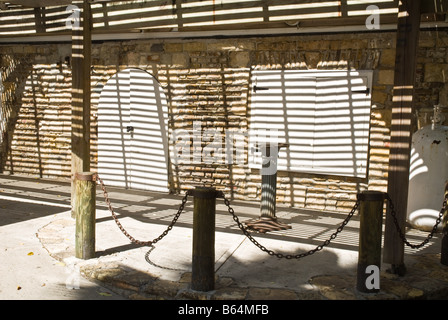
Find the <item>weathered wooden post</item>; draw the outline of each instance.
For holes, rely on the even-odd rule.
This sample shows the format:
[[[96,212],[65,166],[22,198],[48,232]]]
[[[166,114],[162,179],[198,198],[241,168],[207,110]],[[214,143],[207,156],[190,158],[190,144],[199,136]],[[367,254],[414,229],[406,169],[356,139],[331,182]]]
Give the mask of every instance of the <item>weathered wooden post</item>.
[[[414,91],[416,80],[416,68],[418,57],[418,50],[421,14],[420,9],[420,4],[428,1],[414,0],[400,0],[397,26],[396,53],[394,76],[393,99],[390,139],[390,147],[387,192],[394,202],[396,213],[396,218],[404,233],[407,211],[411,149],[413,128],[412,123],[415,111]],[[406,271],[404,260],[404,243],[400,237],[391,214],[386,214],[385,224],[383,262],[391,264],[391,273],[404,275]]]
[[[74,214],[76,219],[75,252],[76,258],[85,259],[90,259],[95,257],[95,221],[96,199],[96,183],[94,178],[95,174],[91,172],[75,173],[75,186],[74,209]]]
[[[191,285],[191,289],[204,292],[214,290],[215,282],[215,223],[216,201],[217,193],[214,188],[200,187],[196,187],[194,191],[193,232],[192,276]]]
[[[441,264],[446,265],[448,265],[448,204],[446,204],[445,207],[445,211],[443,215],[442,226],[442,231],[443,237],[442,235],[441,256]],[[445,186],[444,200],[445,199],[446,200],[448,196],[448,182]]]
[[[385,195],[383,192],[375,191],[365,191],[358,195],[360,216],[359,250],[358,257],[357,280],[357,290],[361,292],[371,293],[379,291],[379,274],[381,262],[381,251],[382,229],[383,210]]]
[[[91,3],[87,0],[73,2],[74,7],[81,10],[81,14],[72,26],[72,52],[71,56],[72,76],[71,120],[71,171],[73,178],[71,185],[71,191],[72,217],[75,217],[74,209],[75,187],[74,175],[79,172],[86,172],[90,171],[90,138],[91,94],[91,32],[92,26]]]

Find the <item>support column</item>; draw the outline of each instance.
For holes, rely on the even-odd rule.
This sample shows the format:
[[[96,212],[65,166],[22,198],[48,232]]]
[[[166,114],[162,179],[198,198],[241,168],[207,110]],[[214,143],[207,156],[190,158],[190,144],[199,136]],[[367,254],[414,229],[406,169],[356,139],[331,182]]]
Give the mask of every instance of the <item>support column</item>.
[[[278,151],[280,148],[277,150],[273,150],[267,145],[262,152],[262,159],[261,177],[262,175],[261,193],[260,216],[265,218],[276,219],[276,193],[277,173]]]
[[[399,8],[397,33],[396,56],[394,79],[393,99],[390,148],[388,180],[388,193],[394,204],[397,214],[398,222],[404,231],[407,213],[407,207],[409,180],[409,174],[411,143],[412,139],[414,106],[414,91],[416,62],[420,24],[420,0],[402,0]],[[405,274],[404,257],[404,244],[397,231],[390,213],[386,214],[386,224],[383,261],[392,265],[391,271],[401,275]]]
[[[215,224],[216,202],[217,193],[214,188],[196,187],[194,191],[193,231],[193,241],[192,272],[191,289],[204,292],[214,290],[215,280]]]
[[[80,14],[75,12],[75,16],[79,15],[79,19],[72,25],[72,56],[71,60],[72,72],[72,111],[71,152],[72,194],[72,208],[73,208],[75,192],[74,175],[78,172],[85,172],[90,171],[90,99],[91,91],[90,84],[91,52],[91,17],[90,4],[88,0],[82,1],[73,1],[74,7],[80,9]]]
[[[379,277],[381,262],[381,250],[383,211],[385,194],[377,191],[366,191],[358,195],[358,199],[360,203],[359,207],[360,217],[359,246],[357,274],[357,290],[361,292],[370,293],[379,291]]]
[[[90,259],[95,257],[95,237],[96,203],[96,183],[94,178],[94,173],[91,172],[75,173],[75,190],[76,196],[73,210],[76,218],[75,250],[75,257],[81,259]]]
[[[276,199],[277,177],[277,172],[278,152],[283,147],[288,147],[288,144],[282,143],[280,144],[267,144],[261,147],[262,153],[262,163],[261,174],[262,178],[261,191],[260,218],[256,219],[252,219],[244,222],[248,227],[256,231],[263,233],[270,231],[285,230],[292,227],[277,220],[276,213]]]

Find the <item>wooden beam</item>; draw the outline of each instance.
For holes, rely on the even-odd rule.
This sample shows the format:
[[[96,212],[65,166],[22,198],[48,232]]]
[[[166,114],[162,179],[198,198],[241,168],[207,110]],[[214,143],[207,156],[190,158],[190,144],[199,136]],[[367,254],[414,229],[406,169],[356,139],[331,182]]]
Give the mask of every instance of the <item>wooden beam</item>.
[[[91,92],[90,83],[91,55],[91,18],[90,5],[88,0],[84,0],[84,2],[74,2],[73,4],[81,10],[78,21],[73,24],[72,33],[72,57],[71,61],[72,69],[72,121],[71,144],[72,151],[71,156],[72,190],[72,205],[74,202],[74,175],[79,172],[86,172],[90,170],[90,96]]]
[[[438,13],[447,12],[448,8],[448,0],[433,0],[429,1],[422,1],[421,4],[421,13]]]
[[[420,0],[402,0],[399,10],[398,20],[394,82],[390,148],[388,182],[388,193],[393,202],[400,227],[404,232],[406,223],[409,179],[409,170],[414,108],[414,89],[416,74],[416,65],[420,20]],[[404,274],[404,243],[400,238],[390,212],[387,213],[386,220],[383,261],[391,264],[393,273]]]
[[[46,32],[45,21],[45,8],[34,8],[35,21],[36,31],[38,33],[44,33]]]
[[[2,0],[4,1],[0,1],[1,2],[5,2],[16,5],[21,5],[25,7],[30,7],[35,8],[52,6],[63,5],[67,5],[71,4],[72,0],[6,0]]]

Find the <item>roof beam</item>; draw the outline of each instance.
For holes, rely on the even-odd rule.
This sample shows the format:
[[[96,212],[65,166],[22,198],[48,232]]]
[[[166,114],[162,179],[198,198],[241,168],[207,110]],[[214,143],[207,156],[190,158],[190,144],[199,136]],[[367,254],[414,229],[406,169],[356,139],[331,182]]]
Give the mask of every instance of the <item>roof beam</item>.
[[[21,5],[25,7],[37,8],[42,7],[54,6],[63,5],[67,5],[71,4],[72,0],[6,0],[0,0],[0,2],[12,4],[17,5]]]

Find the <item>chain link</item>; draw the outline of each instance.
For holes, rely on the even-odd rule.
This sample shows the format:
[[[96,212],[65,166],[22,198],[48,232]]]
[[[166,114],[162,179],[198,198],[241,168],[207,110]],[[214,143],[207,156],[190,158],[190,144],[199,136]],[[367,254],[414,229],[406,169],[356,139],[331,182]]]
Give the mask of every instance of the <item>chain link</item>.
[[[188,197],[192,193],[188,190],[182,200],[181,204],[171,223],[169,224],[167,228],[161,235],[154,239],[150,241],[144,241],[138,240],[131,236],[124,228],[121,224],[116,215],[112,206],[104,183],[100,177],[96,173],[95,176],[96,181],[99,181],[104,195],[105,201],[111,213],[114,220],[124,235],[133,243],[144,246],[151,246],[159,241],[167,235],[177,221],[179,217],[183,211]]]
[[[336,238],[338,234],[342,231],[345,226],[350,220],[358,208],[359,206],[359,200],[357,200],[354,206],[348,215],[334,233],[326,240],[320,245],[313,249],[306,252],[294,255],[277,253],[272,250],[267,249],[266,247],[262,245],[255,239],[252,236],[248,230],[239,220],[233,209],[230,205],[230,201],[221,194],[221,197],[224,198],[224,202],[228,209],[228,212],[232,215],[233,219],[246,237],[260,249],[265,252],[272,256],[276,256],[278,258],[293,259],[299,259],[313,254],[321,250],[326,246],[329,245],[332,240]]]
[[[182,269],[178,268],[173,268],[156,264],[156,263],[150,260],[149,256],[151,252],[155,249],[155,246],[151,245],[150,244],[150,248],[148,251],[145,255],[145,260],[151,265],[158,268],[167,270],[176,271],[182,271],[186,272],[187,270]]]
[[[418,249],[426,245],[436,232],[438,226],[442,220],[444,213],[447,208],[447,201],[448,195],[444,198],[443,204],[435,224],[425,240],[424,240],[419,244],[412,244],[408,241],[399,224],[393,202],[389,195],[386,192],[386,200],[388,201],[390,212],[400,238],[405,244],[413,249]]]

